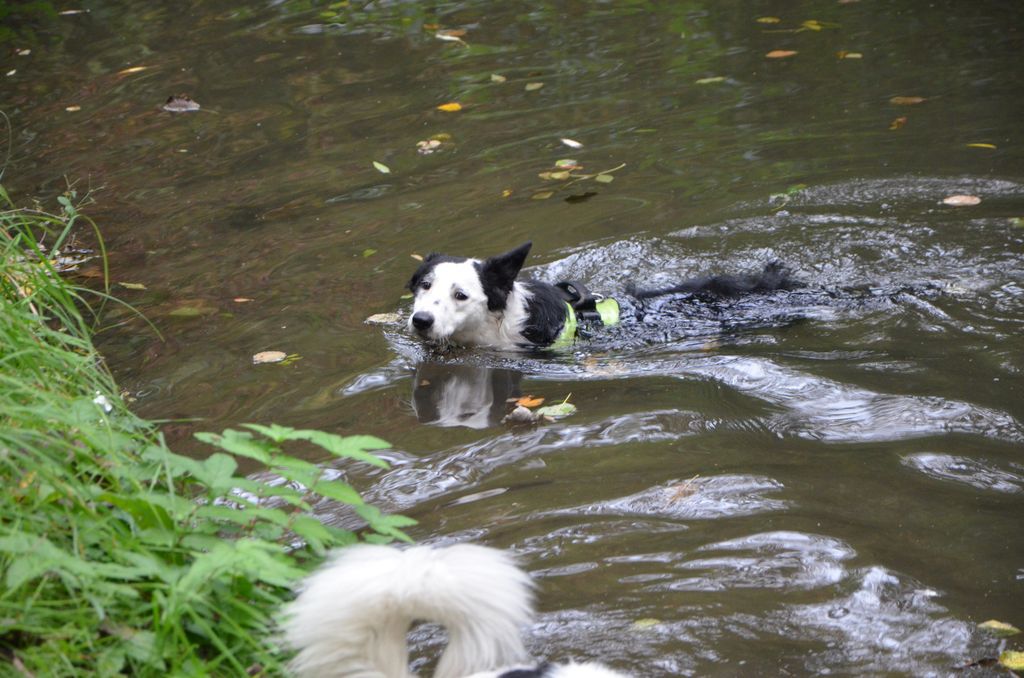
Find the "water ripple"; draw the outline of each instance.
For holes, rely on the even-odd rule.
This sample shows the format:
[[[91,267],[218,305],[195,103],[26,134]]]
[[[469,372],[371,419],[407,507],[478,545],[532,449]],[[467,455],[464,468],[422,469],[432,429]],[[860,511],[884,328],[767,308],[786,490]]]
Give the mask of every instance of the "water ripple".
[[[1009,493],[1017,493],[1024,492],[1024,474],[999,469],[982,461],[961,456],[933,453],[921,453],[903,457],[904,464],[938,480],[949,481],[966,484],[981,490]]]

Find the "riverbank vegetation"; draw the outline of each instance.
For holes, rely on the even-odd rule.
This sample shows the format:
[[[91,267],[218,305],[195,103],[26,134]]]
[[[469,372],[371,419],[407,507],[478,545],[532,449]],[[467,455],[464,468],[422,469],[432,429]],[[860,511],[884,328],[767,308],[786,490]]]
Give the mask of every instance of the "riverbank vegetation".
[[[323,524],[311,515],[311,504],[323,497],[350,505],[368,526],[360,537],[377,541],[406,538],[400,529],[413,522],[403,517],[383,515],[343,481],[325,478],[321,467],[289,454],[292,445],[312,445],[334,456],[385,466],[372,452],[388,445],[377,438],[254,425],[199,437],[220,449],[201,461],[171,451],[155,426],[129,412],[91,339],[94,319],[88,302],[113,302],[102,293],[75,287],[60,277],[70,236],[78,229],[95,227],[75,209],[73,192],[60,198],[60,214],[16,208],[0,186],[0,446],[0,469],[5,489],[0,498],[0,662],[22,675],[280,675],[287,657],[273,642],[273,617],[293,585],[331,547],[356,541],[357,534]],[[238,473],[237,455],[257,460],[270,472],[260,481]]]

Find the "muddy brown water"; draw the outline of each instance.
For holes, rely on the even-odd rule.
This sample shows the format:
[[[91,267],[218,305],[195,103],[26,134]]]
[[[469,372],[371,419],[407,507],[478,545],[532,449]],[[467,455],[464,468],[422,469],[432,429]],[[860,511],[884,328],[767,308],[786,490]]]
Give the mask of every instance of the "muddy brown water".
[[[410,533],[421,542],[473,541],[514,549],[540,583],[540,617],[528,636],[540,658],[595,658],[640,675],[874,674],[941,675],[1001,649],[975,625],[989,618],[1024,624],[1024,406],[1022,400],[1024,282],[1024,144],[1019,73],[1024,11],[1018,3],[384,2],[340,8],[287,0],[261,3],[89,2],[81,14],[19,17],[4,51],[3,109],[11,116],[13,148],[4,182],[16,195],[55,195],[69,178],[98,189],[91,212],[103,227],[115,281],[143,284],[146,290],[116,290],[158,325],[165,341],[115,307],[98,342],[141,415],[178,421],[167,428],[179,450],[207,454],[189,435],[252,421],[379,435],[392,443],[390,471],[338,466],[369,499],[421,521]],[[687,275],[752,269],[776,258],[817,290],[876,290],[872,304],[794,302],[803,320],[778,326],[693,325],[701,330],[638,343],[615,333],[552,355],[430,354],[400,331],[363,324],[368,315],[404,309],[403,288],[419,254],[435,251],[482,256],[501,251],[533,239],[532,274],[549,279],[575,278],[616,294],[631,280],[661,283]],[[498,422],[506,399],[523,393],[576,403],[575,416],[533,429],[509,429]],[[575,159],[586,175],[621,166],[610,183],[542,180],[559,159]],[[267,349],[300,355],[293,364],[252,366],[251,355]],[[188,94],[200,111],[173,115],[159,108],[173,94]],[[976,207],[947,207],[941,200],[957,193],[982,198]],[[324,520],[355,525],[342,510],[322,505]],[[423,630],[413,638],[427,656],[439,637]],[[465,29],[460,42],[435,38],[437,29]],[[419,155],[416,144],[439,134],[437,151]],[[770,50],[796,50],[789,58],[767,59]]]

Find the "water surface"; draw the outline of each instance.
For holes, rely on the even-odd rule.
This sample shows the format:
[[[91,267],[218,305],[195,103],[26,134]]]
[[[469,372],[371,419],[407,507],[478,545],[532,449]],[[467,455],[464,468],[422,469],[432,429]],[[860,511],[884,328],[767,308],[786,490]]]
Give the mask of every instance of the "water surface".
[[[390,471],[342,465],[337,468],[372,500],[421,521],[410,533],[424,543],[468,540],[514,549],[541,583],[540,616],[529,637],[539,658],[601,658],[638,675],[876,674],[943,675],[1000,649],[975,626],[990,617],[1021,625],[1024,579],[1024,408],[1021,397],[1024,251],[1024,160],[1019,73],[1024,9],[1013,3],[464,2],[309,3],[87,2],[80,14],[21,19],[4,61],[3,109],[11,116],[13,144],[4,183],[18,195],[54,196],[70,179],[93,189],[115,281],[143,284],[146,290],[114,289],[158,325],[163,341],[125,311],[109,307],[99,345],[141,415],[174,421],[165,430],[179,450],[207,453],[189,434],[254,421],[378,435],[393,443]],[[630,279],[654,285],[691,275],[752,270],[778,258],[809,286],[781,301],[785,322],[744,324],[764,306],[738,304],[726,322],[699,314],[653,338],[616,329],[568,350],[545,355],[431,354],[398,330],[363,324],[364,317],[406,308],[402,289],[419,256],[434,251],[485,257],[532,239],[531,275],[586,280],[592,289],[620,295]],[[501,425],[506,399],[523,393],[576,403],[578,414],[534,429]],[[621,166],[611,183],[544,181],[558,159],[575,159],[587,175]],[[203,106],[196,114],[168,114],[159,107],[172,94],[187,94]],[[252,354],[279,349],[302,358],[287,366],[252,366]],[[318,512],[331,523],[357,526],[355,518],[326,503]],[[942,205],[954,193],[982,198],[974,208]],[[428,656],[439,636],[426,629],[413,637]],[[437,135],[445,142],[427,156],[416,145]],[[461,42],[436,38],[439,29],[465,29]],[[781,48],[798,54],[773,61],[764,54]],[[917,104],[893,104],[892,97],[922,97]]]

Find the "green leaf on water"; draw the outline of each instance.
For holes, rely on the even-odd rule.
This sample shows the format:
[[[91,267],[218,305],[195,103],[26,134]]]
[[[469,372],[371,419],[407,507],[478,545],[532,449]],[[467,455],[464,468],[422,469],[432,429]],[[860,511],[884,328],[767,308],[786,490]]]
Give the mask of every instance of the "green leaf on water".
[[[721,76],[717,76],[713,77],[702,78],[697,80],[694,82],[699,85],[714,84],[720,83],[725,81],[725,77]]]
[[[1024,217],[1012,217],[1009,221],[1012,226],[1019,228],[1024,228]]]
[[[564,158],[556,160],[555,167],[562,170],[569,170],[578,169],[581,167],[575,159]]]
[[[541,407],[536,410],[535,414],[539,416],[546,416],[555,419],[563,418],[574,414],[577,410],[576,406],[566,401],[558,404]]]
[[[1008,651],[1001,652],[999,659],[999,663],[1003,666],[1012,671],[1024,671],[1024,652],[1018,651]]]
[[[979,628],[983,629],[998,637],[1007,637],[1021,633],[1021,630],[1007,623],[992,619],[979,624]]]
[[[594,177],[595,181],[599,183],[610,183],[614,180],[614,176],[609,174],[599,174]]]
[[[659,625],[661,621],[655,618],[642,618],[634,621],[631,628],[638,630],[645,630]]]
[[[367,248],[361,253],[362,257],[366,258],[371,256],[377,252],[377,250],[373,248]]]
[[[373,161],[372,164],[375,169],[384,174],[391,174],[391,169],[386,165],[377,161]]]

